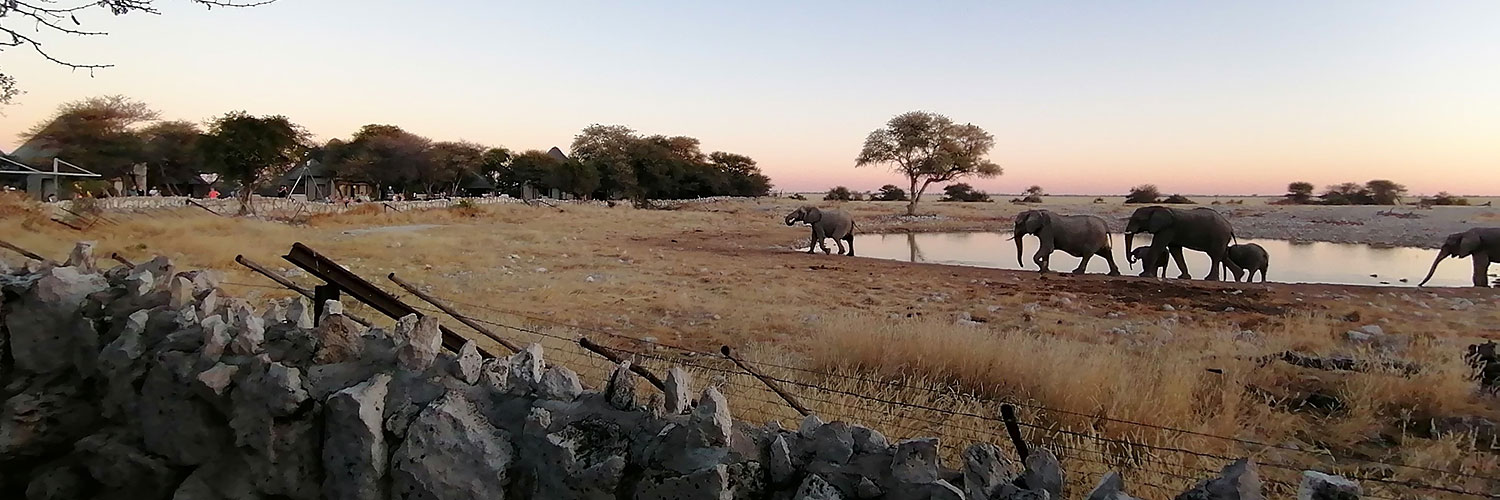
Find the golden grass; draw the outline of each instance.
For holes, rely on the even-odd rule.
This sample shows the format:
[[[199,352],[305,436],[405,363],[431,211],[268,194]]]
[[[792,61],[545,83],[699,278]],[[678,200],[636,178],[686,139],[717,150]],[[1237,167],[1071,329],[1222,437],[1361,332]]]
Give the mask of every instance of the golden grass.
[[[1163,490],[1132,486],[1137,496],[1168,497],[1222,462],[1151,448],[1175,447],[1304,467],[1494,488],[1414,469],[1376,470],[1277,447],[1315,449],[1461,473],[1500,474],[1495,454],[1479,451],[1471,436],[1413,432],[1424,419],[1457,416],[1500,418],[1496,397],[1476,392],[1461,347],[1488,336],[1500,313],[1488,300],[1465,312],[1435,308],[1416,318],[1399,295],[1360,289],[1339,290],[1355,299],[1307,297],[1293,306],[1287,315],[1219,314],[1185,310],[1176,318],[1150,306],[1162,298],[1142,296],[1143,306],[1117,302],[1118,290],[1084,280],[1033,291],[1032,273],[906,265],[887,261],[808,257],[784,251],[805,234],[778,221],[797,201],[764,200],[694,206],[672,212],[567,205],[557,209],[506,204],[393,213],[372,204],[345,214],[310,216],[302,226],[245,218],[216,217],[195,209],[108,215],[120,224],[98,224],[81,234],[39,219],[38,205],[0,201],[0,235],[21,247],[61,259],[76,240],[96,240],[100,257],[116,251],[137,262],[157,254],[171,256],[179,266],[224,270],[235,294],[289,296],[232,260],[242,254],[274,269],[291,267],[278,257],[301,240],[389,290],[399,290],[383,278],[394,272],[480,318],[572,339],[583,334],[604,342],[613,333],[713,352],[720,344],[739,346],[751,360],[854,377],[814,376],[803,371],[766,367],[773,376],[820,387],[788,387],[824,418],[864,423],[896,438],[940,435],[947,458],[955,459],[959,444],[975,440],[1004,443],[994,399],[1020,402],[1028,439],[1056,450],[1068,468],[1071,496],[1080,496],[1106,469],[1126,470],[1127,485],[1160,484]],[[765,388],[719,359],[684,358],[670,349],[644,350],[642,344],[618,341],[610,345],[644,351],[641,363],[662,374],[673,360],[690,363],[699,382],[722,384],[740,418],[795,425],[798,415]],[[849,203],[865,230],[1001,229],[1016,208],[1008,204],[922,204],[941,220],[907,220],[901,203]],[[1325,372],[1255,359],[1285,351],[1418,363],[1422,371]],[[611,366],[566,340],[498,328],[497,332],[522,342],[541,341],[554,361],[572,367],[598,388]],[[1356,349],[1342,342],[1343,331],[1367,322],[1412,335],[1412,344],[1396,354]],[[1128,421],[1273,444],[1271,448],[1120,423]],[[1311,394],[1332,395],[1344,404],[1331,412],[1301,405]],[[418,225],[440,227],[350,234],[345,231]],[[956,327],[952,318],[962,311],[985,324]],[[1267,471],[1276,481],[1294,481],[1294,473]],[[1359,311],[1361,323],[1350,324],[1337,317]],[[1190,306],[1196,298],[1190,295],[1170,299]],[[1072,299],[1069,307],[1055,301],[1062,292]],[[1366,487],[1389,495],[1408,492]]]

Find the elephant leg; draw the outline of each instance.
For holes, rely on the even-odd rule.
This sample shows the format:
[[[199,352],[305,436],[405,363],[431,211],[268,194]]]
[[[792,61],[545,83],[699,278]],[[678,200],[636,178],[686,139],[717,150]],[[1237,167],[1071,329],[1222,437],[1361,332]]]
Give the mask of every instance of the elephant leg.
[[[844,238],[848,245],[848,256],[854,256],[854,236],[852,232]]]
[[[846,250],[844,244],[843,239],[839,238],[835,238],[834,240],[839,251],[839,255],[846,255]]]
[[[1234,282],[1241,282],[1246,270],[1236,264],[1231,260],[1226,259],[1222,263],[1224,269],[1234,276]],[[1254,271],[1253,269],[1249,271],[1249,278],[1253,280]]]
[[[825,238],[821,229],[815,223],[812,227],[812,234],[810,239],[809,248],[807,253],[813,254],[818,247],[822,246],[826,254],[827,252]]]
[[[1483,251],[1474,253],[1470,256],[1473,261],[1473,286],[1478,287],[1489,287],[1488,276],[1489,258]]]
[[[1143,270],[1138,276],[1147,277],[1158,277],[1158,267],[1154,263],[1165,260],[1167,249],[1163,246],[1159,246],[1155,242],[1149,247],[1144,260]],[[1160,266],[1161,274],[1165,275],[1165,266]]]
[[[1179,279],[1191,279],[1190,275],[1183,256],[1181,246],[1174,246],[1170,248],[1170,253],[1180,271]],[[1163,268],[1163,274],[1165,274],[1165,265]]]
[[[1077,268],[1072,271],[1073,274],[1083,274],[1090,260],[1093,256],[1093,254],[1085,254],[1081,259],[1081,261]]]
[[[1102,248],[1095,254],[1105,259],[1110,269],[1109,276],[1118,276],[1121,274],[1112,256],[1111,249],[1109,248]]]

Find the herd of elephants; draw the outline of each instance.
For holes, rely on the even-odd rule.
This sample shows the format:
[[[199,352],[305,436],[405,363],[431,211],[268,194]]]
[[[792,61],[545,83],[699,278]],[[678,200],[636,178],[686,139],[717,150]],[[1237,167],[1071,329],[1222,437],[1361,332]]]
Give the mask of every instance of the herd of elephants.
[[[1219,280],[1221,264],[1238,281],[1254,281],[1257,272],[1265,282],[1270,259],[1265,249],[1255,243],[1237,244],[1232,225],[1221,213],[1208,207],[1185,209],[1161,206],[1149,206],[1136,209],[1128,220],[1125,232],[1125,254],[1129,263],[1143,262],[1141,276],[1156,277],[1165,274],[1169,254],[1181,272],[1178,278],[1190,278],[1182,252],[1184,248],[1206,253],[1212,263],[1205,280]],[[1023,211],[1015,216],[1012,239],[1016,245],[1018,264],[1023,250],[1022,236],[1033,235],[1039,239],[1041,246],[1031,259],[1044,272],[1049,271],[1049,258],[1054,251],[1061,250],[1082,260],[1073,273],[1082,274],[1093,256],[1105,258],[1110,268],[1109,275],[1120,275],[1112,251],[1108,226],[1103,218],[1092,215],[1060,215],[1045,209]],[[1439,263],[1447,257],[1471,258],[1473,263],[1473,287],[1488,287],[1487,271],[1491,259],[1500,257],[1500,228],[1474,228],[1447,236],[1420,287],[1430,281]],[[843,210],[803,206],[788,214],[783,221],[789,226],[802,222],[810,226],[812,232],[808,253],[820,248],[828,255],[827,237],[834,239],[840,254],[852,256],[856,225],[852,216]],[[1141,232],[1151,234],[1151,245],[1133,249],[1133,237]]]

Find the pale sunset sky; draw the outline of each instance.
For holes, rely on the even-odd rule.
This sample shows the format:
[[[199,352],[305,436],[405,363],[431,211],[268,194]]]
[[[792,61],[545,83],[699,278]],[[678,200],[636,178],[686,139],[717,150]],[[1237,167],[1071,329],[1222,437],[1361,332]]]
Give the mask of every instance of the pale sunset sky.
[[[729,151],[753,156],[781,191],[820,191],[837,184],[866,191],[901,179],[884,168],[853,167],[864,136],[901,111],[929,110],[984,127],[997,138],[990,158],[1006,169],[1000,178],[971,182],[982,189],[1009,194],[1038,183],[1054,194],[1121,194],[1134,184],[1154,183],[1170,194],[1280,194],[1291,180],[1327,184],[1389,177],[1419,193],[1500,194],[1500,1],[1018,2],[511,2],[480,0],[285,0],[252,9],[205,9],[183,0],[158,0],[163,15],[110,16],[95,10],[80,20],[111,35],[88,38],[50,35],[43,39],[50,53],[70,61],[117,65],[94,73],[70,71],[17,47],[0,52],[0,67],[28,91],[0,115],[0,149],[10,151],[22,142],[17,134],[49,116],[63,101],[119,93],[147,102],[168,118],[202,121],[231,110],[286,115],[322,139],[347,136],[364,123],[389,123],[438,140],[463,139],[520,150],[567,146],[580,129],[592,123],[627,125],[641,132],[698,137],[705,151]]]

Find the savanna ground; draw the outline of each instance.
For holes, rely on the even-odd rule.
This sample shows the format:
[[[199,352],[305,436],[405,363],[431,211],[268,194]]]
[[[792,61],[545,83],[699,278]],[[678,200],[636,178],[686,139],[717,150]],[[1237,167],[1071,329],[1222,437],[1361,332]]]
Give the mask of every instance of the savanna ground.
[[[1393,482],[1412,481],[1475,492],[1500,492],[1500,427],[1500,398],[1479,388],[1463,355],[1469,344],[1500,338],[1495,295],[1484,289],[1401,289],[1306,285],[1246,285],[1128,277],[1072,276],[805,254],[790,251],[808,230],[780,223],[798,201],[769,198],[687,205],[676,211],[570,205],[555,208],[501,205],[396,213],[373,209],[311,219],[305,225],[215,216],[194,209],[113,215],[81,233],[48,221],[31,204],[0,204],[0,238],[60,260],[77,240],[97,240],[100,257],[115,251],[137,262],[157,254],[171,257],[179,267],[221,269],[231,293],[252,297],[284,297],[290,294],[233,262],[241,254],[275,269],[292,267],[278,257],[300,241],[386,288],[400,290],[383,277],[393,272],[483,320],[568,339],[581,334],[643,355],[636,360],[661,374],[666,358],[694,366],[700,380],[724,385],[737,418],[797,425],[797,414],[762,387],[707,356],[692,356],[667,345],[708,352],[729,344],[779,379],[820,417],[871,425],[894,439],[938,435],[949,459],[973,439],[1010,446],[996,416],[1000,400],[1018,403],[1028,441],[1055,450],[1068,472],[1068,497],[1081,497],[1106,470],[1122,470],[1129,491],[1143,498],[1168,498],[1225,464],[1219,457],[1250,456],[1269,466],[1262,470],[1276,496],[1288,496],[1298,479],[1295,469],[1310,468]],[[939,217],[902,218],[902,203],[846,203],[866,232],[1005,230],[1017,208],[1008,204],[923,204],[922,209]],[[580,370],[588,384],[601,385],[607,365],[563,340],[497,327],[496,332],[522,342],[542,341],[550,359]],[[1306,368],[1273,359],[1288,350],[1308,356],[1354,358],[1361,371]],[[1386,498],[1464,497],[1456,493],[1399,487],[1367,479],[1365,491]],[[1389,342],[1350,343],[1346,331],[1379,324]],[[1299,210],[1303,220],[1317,217],[1319,207],[1256,207],[1263,211]],[[1095,205],[1095,210],[1122,217],[1128,207]],[[1458,220],[1490,218],[1476,207]],[[652,341],[638,344],[609,334]]]

